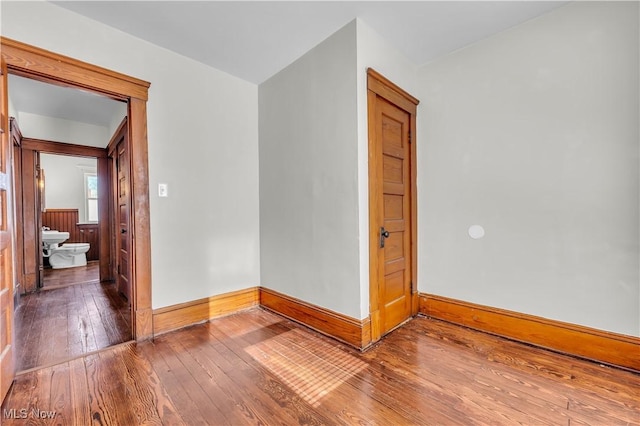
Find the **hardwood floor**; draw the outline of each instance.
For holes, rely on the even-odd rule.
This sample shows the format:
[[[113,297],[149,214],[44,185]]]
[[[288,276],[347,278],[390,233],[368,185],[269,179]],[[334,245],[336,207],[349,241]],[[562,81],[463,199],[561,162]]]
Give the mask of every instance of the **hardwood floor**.
[[[70,268],[57,269],[45,268],[43,272],[43,288],[48,289],[62,287],[79,284],[90,283],[96,283],[100,281],[99,272],[99,261],[88,262],[87,266],[81,266]]]
[[[102,283],[92,278],[97,272],[97,263],[87,268],[82,267],[57,270],[58,274],[52,274],[45,281],[45,287],[40,291],[22,296],[15,318],[16,340],[16,365],[18,371],[57,363],[117,344],[131,340],[131,318],[129,306],[125,299],[118,294],[114,283]]]
[[[58,365],[18,375],[2,407],[3,424],[24,424],[21,413],[33,421],[39,409],[42,416],[54,415],[56,424],[115,424],[124,425],[147,424],[372,424],[393,425],[416,424],[541,424],[564,425],[588,424],[605,425],[640,424],[640,375],[557,354],[423,317],[416,318],[363,353],[320,335],[267,311],[254,309],[160,336],[153,341],[124,344]],[[50,424],[52,420],[40,420],[34,423]]]

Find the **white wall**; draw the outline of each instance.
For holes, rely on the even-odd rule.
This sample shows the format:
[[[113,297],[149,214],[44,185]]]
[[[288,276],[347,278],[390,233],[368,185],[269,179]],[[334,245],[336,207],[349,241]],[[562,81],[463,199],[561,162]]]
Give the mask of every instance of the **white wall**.
[[[368,142],[367,69],[372,68],[386,77],[407,92],[415,96],[418,91],[417,66],[408,59],[374,30],[361,20],[357,20],[357,91],[358,113],[357,117],[358,133],[358,188],[359,194],[358,209],[360,240],[360,274],[361,319],[369,315],[369,223]]]
[[[356,25],[353,21],[286,68],[259,86],[261,265],[262,286],[266,287],[355,318],[361,318],[360,285],[358,209],[356,67]]]
[[[418,95],[423,101],[419,109],[419,291],[426,292],[635,336],[640,335],[639,222],[639,82],[638,2],[575,2],[553,12],[450,55],[421,69],[423,89]],[[486,227],[485,239],[473,240],[467,236],[467,228],[475,223]]]
[[[126,110],[125,108],[125,112],[122,116],[118,115],[113,116],[110,122],[108,127],[109,131],[109,133],[112,137],[116,132],[127,114]]]
[[[452,54],[418,70],[362,22],[351,23],[259,88],[250,84],[47,3],[1,3],[3,35],[151,81],[148,113],[153,281],[153,304],[155,308],[260,284],[260,249],[262,245],[262,285],[350,316],[362,318],[368,314],[368,231],[366,157],[366,67],[373,67],[422,101],[418,109],[418,286],[421,291],[632,335],[640,335],[638,139],[638,3],[577,2]],[[466,231],[472,223],[486,227],[485,239],[470,240]],[[157,182],[168,182],[170,198],[159,199],[156,193]],[[258,191],[258,107],[260,112],[260,187]]]
[[[259,249],[257,86],[151,44],[47,2],[2,2],[2,35],[151,82],[148,106],[148,122],[152,274],[152,304],[157,308],[252,286],[260,284]],[[157,195],[158,182],[169,183],[169,197],[160,199]]]
[[[15,107],[11,97],[9,93],[8,100],[8,109],[9,117],[12,117],[17,118],[17,113],[18,113]]]
[[[45,172],[45,201],[47,209],[78,209],[78,217],[80,222],[85,222],[86,214],[86,206],[84,182],[84,176],[85,172],[91,172],[95,173],[97,169],[97,160],[94,158],[89,158],[59,155],[45,154],[40,154],[40,161],[41,167]]]
[[[83,145],[103,148],[107,146],[111,136],[107,127],[58,118],[39,115],[20,111],[16,118],[23,137],[29,138],[40,139],[57,142],[72,143]]]

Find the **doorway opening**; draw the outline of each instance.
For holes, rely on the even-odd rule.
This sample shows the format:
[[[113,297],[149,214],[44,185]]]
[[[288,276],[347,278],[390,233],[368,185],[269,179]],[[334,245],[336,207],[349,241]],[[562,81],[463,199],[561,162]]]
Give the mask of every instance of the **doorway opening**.
[[[138,341],[152,337],[151,283],[148,177],[146,119],[146,103],[149,84],[141,80],[15,41],[0,36],[0,49],[9,74],[25,77],[59,86],[74,88],[104,96],[127,104],[128,129],[127,130],[130,153],[128,167],[131,171],[129,192],[130,206],[130,231],[127,241],[130,245],[131,325],[132,337]],[[4,378],[10,380],[15,372],[12,366],[11,371],[7,370]],[[10,330],[14,319],[12,314],[6,321]],[[100,222],[100,231],[109,226],[109,222]],[[105,155],[103,163],[104,170],[108,170],[108,159]],[[13,336],[8,336],[7,345],[11,346]],[[13,297],[15,288],[11,288],[10,297]],[[110,230],[106,229],[103,235],[110,235]],[[0,366],[5,373],[4,362]],[[98,170],[102,169],[99,161]],[[19,230],[17,225],[13,231]]]
[[[109,241],[114,241],[114,193],[111,179],[113,160],[108,154],[110,141],[127,129],[127,104],[69,88],[55,86],[10,74],[8,84],[8,93],[13,114],[11,130],[14,143],[14,169],[21,174],[16,181],[15,198],[18,239],[16,246],[20,261],[15,268],[20,285],[16,292],[22,299],[16,299],[15,325],[16,370],[22,371],[55,363],[131,340],[132,336],[129,292],[115,286],[115,270],[122,268]]]

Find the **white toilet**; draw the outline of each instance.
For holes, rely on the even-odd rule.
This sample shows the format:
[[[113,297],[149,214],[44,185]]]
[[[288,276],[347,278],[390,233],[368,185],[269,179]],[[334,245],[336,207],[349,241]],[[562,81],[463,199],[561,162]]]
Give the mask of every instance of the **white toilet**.
[[[86,254],[90,248],[90,243],[66,243],[49,250],[49,263],[53,269],[58,269],[81,266],[85,266],[87,263]]]
[[[86,255],[90,248],[90,243],[68,243],[60,245],[61,243],[69,238],[69,233],[46,229],[43,229],[42,233],[43,249],[43,256],[48,258],[50,266],[54,269],[59,269],[80,266],[84,266],[87,264]]]

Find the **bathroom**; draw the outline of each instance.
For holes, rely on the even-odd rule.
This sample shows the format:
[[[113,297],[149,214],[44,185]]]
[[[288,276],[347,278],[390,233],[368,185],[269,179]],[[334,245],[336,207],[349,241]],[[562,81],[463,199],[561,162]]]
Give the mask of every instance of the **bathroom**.
[[[41,221],[43,232],[43,266],[45,270],[43,287],[47,286],[47,281],[54,276],[55,271],[46,271],[50,269],[55,270],[89,265],[99,259],[98,195],[97,162],[95,158],[78,157],[41,153],[40,158],[40,180],[42,208]],[[96,275],[98,268],[93,268]]]

